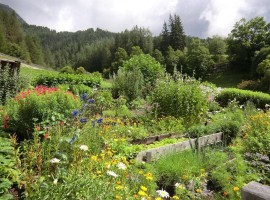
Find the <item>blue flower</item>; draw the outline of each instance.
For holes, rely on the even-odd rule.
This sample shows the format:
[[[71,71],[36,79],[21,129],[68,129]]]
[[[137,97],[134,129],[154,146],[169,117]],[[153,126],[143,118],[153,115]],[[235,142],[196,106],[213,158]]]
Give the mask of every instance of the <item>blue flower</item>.
[[[85,93],[81,96],[81,100],[85,101],[87,98],[88,94],[86,93]]]
[[[77,135],[75,133],[74,135],[70,141],[69,140],[69,144],[70,144],[74,143],[77,139]]]
[[[79,112],[78,110],[74,110],[72,113],[73,116],[76,117],[78,116]]]
[[[82,123],[86,123],[87,122],[87,118],[81,118],[80,121]]]
[[[98,122],[99,124],[103,122],[103,118],[101,118],[97,120],[97,124]]]
[[[90,99],[86,102],[89,104],[94,104],[95,102],[95,100],[94,99]]]

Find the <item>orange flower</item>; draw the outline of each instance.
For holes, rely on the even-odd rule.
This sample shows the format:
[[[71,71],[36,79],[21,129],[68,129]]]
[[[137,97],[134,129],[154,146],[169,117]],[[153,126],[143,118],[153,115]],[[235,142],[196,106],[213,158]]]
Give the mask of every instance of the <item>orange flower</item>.
[[[228,196],[228,192],[224,191],[223,194],[223,196],[226,196],[224,197]]]

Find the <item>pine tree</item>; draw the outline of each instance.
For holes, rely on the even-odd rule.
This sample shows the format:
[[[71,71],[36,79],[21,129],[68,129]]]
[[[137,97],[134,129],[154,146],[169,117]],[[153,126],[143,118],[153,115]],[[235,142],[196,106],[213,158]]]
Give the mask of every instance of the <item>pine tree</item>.
[[[168,47],[170,44],[169,31],[167,25],[166,21],[165,23],[164,21],[163,28],[161,35],[161,40],[160,49],[163,54],[167,51]]]
[[[185,40],[185,36],[183,28],[182,23],[179,16],[175,14],[173,18],[172,15],[170,15],[169,20],[169,24],[170,30],[169,34],[170,42],[170,46],[175,50],[184,50],[185,45],[186,47]]]

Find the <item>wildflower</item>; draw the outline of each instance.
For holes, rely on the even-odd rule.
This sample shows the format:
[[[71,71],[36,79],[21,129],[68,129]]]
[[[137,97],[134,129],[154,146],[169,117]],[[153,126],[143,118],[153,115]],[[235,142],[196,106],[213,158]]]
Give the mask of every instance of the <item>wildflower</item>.
[[[118,169],[125,170],[127,168],[125,164],[121,162],[116,165],[116,166]]]
[[[79,148],[84,151],[87,151],[88,150],[88,146],[84,145],[81,145]]]
[[[38,131],[42,130],[41,129],[40,126],[37,126],[36,129]]]
[[[119,200],[120,198],[121,200],[121,196],[117,195],[114,197]]]
[[[162,200],[162,198],[161,197],[157,197],[157,198],[154,199],[156,200]]]
[[[119,176],[114,172],[112,171],[107,171],[107,174],[116,178],[117,177]]]
[[[54,158],[49,161],[52,163],[59,163],[61,161],[59,159],[55,158]]]
[[[145,176],[147,180],[153,180],[153,176],[152,173],[148,173],[143,176]]]
[[[81,96],[81,100],[85,101],[87,98],[88,94],[86,93],[85,93]]]
[[[58,181],[58,179],[54,179],[53,184],[56,185]]]
[[[175,183],[175,187],[179,187],[180,183],[176,182],[178,183]]]
[[[78,116],[79,112],[78,110],[74,110],[72,113],[73,116],[76,117]]]
[[[240,190],[240,188],[236,186],[232,189],[236,192]]]
[[[138,193],[138,195],[143,196],[147,196],[147,193],[142,190],[141,189]]]
[[[44,136],[45,139],[49,138],[49,134],[47,132]]]
[[[143,186],[141,186],[140,189],[145,192],[147,191],[147,187]]]
[[[201,194],[202,192],[202,190],[200,189],[196,189],[196,192]]]
[[[170,196],[168,192],[162,189],[163,190],[158,190],[156,191],[160,197],[165,198],[169,198]]]
[[[182,178],[184,180],[185,180],[189,177],[187,175],[183,175]]]
[[[103,122],[103,118],[101,118],[97,120],[98,125],[99,124]]]
[[[178,200],[179,200],[179,197],[174,195],[172,198]]]
[[[86,102],[89,104],[94,104],[95,102],[95,100],[94,99],[90,99]]]
[[[124,186],[120,185],[119,185],[115,187],[116,189],[120,190],[124,188]]]
[[[80,121],[82,123],[86,123],[87,122],[87,118],[81,118]]]
[[[224,191],[223,194],[223,196],[228,196],[228,192]]]

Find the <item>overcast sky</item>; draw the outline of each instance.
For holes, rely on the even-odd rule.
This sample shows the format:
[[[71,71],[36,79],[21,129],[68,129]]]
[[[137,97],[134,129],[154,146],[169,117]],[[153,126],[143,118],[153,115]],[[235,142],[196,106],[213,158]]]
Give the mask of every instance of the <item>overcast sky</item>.
[[[204,38],[208,36],[218,35],[225,36],[230,32],[234,24],[242,18],[250,19],[256,16],[263,16],[267,22],[270,22],[270,0],[0,0],[0,3],[8,5],[16,11],[28,24],[32,24],[49,27],[58,31],[70,31],[85,30],[89,28],[98,28],[114,32],[120,32],[126,29],[130,29],[136,25],[147,28],[154,34],[159,34],[162,28],[163,22],[168,20],[169,13],[179,15],[182,21],[185,33],[192,36],[196,36]]]

